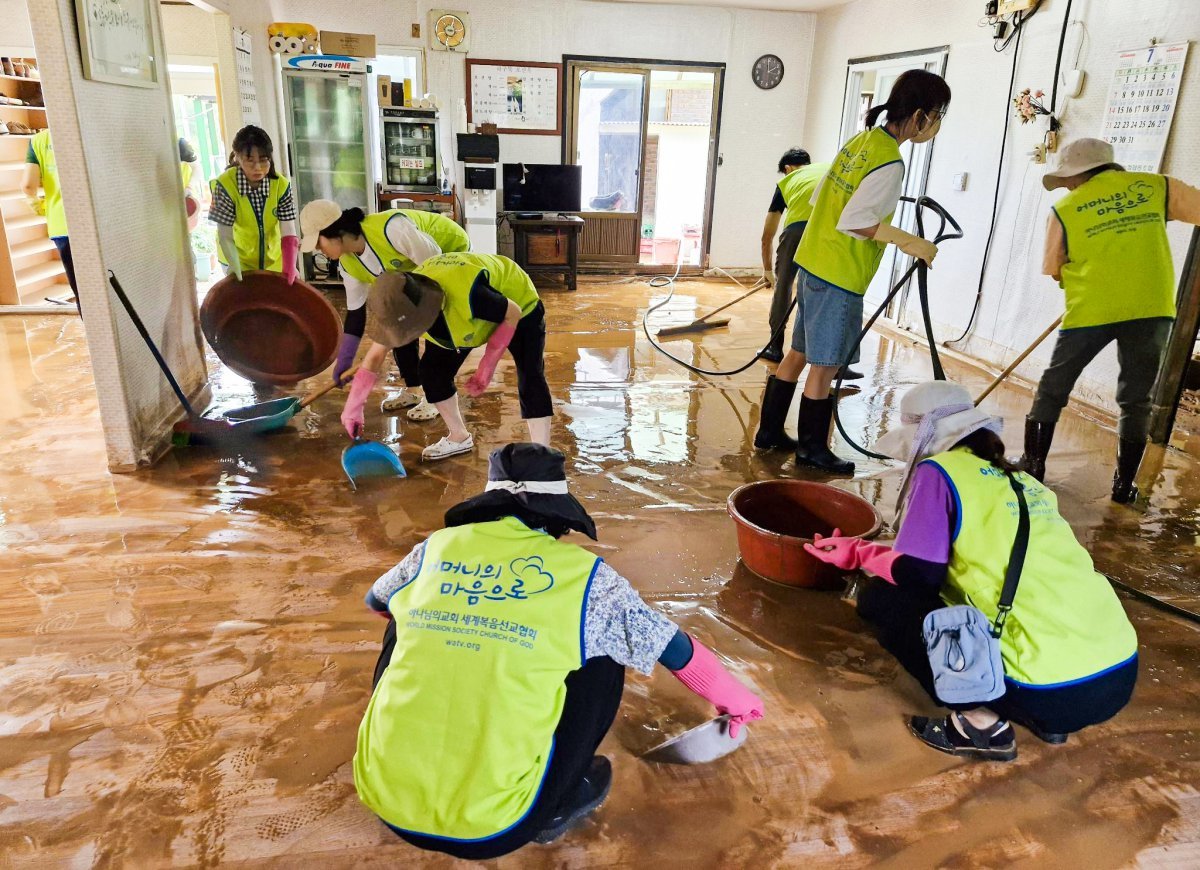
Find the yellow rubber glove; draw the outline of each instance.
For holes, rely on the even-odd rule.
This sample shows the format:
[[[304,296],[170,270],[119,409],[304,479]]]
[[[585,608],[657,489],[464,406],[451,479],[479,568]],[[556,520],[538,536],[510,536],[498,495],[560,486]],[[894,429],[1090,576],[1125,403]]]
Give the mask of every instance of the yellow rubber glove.
[[[922,237],[911,234],[886,223],[880,223],[873,240],[881,244],[894,244],[903,252],[926,263],[931,266],[938,252],[937,246]]]
[[[37,214],[41,216],[45,216],[46,208],[45,199],[41,197],[27,197],[26,201],[30,208]]]

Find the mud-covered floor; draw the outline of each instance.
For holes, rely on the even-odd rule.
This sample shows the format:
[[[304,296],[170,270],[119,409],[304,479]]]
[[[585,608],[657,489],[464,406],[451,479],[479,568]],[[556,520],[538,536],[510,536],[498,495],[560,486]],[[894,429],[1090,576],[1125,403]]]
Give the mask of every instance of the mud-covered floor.
[[[383,625],[361,605],[368,584],[440,524],[443,510],[484,487],[487,450],[525,435],[515,404],[515,374],[506,358],[491,391],[468,406],[476,454],[423,467],[419,449],[441,436],[440,423],[412,424],[369,407],[367,435],[398,442],[410,477],[352,492],[341,473],[340,396],[330,394],[279,434],[227,455],[200,448],[177,450],[143,474],[107,474],[86,347],[75,317],[0,317],[0,822],[0,867],[306,866],[313,867],[451,866],[400,843],[356,802],[349,764]],[[925,749],[906,733],[904,716],[935,709],[836,595],[773,587],[740,570],[725,498],[741,482],[796,473],[786,456],[756,456],[749,448],[766,368],[760,364],[733,378],[697,378],[652,351],[639,326],[651,290],[644,283],[588,281],[573,296],[549,291],[547,367],[557,406],[552,439],[568,456],[572,487],[600,525],[599,552],[656,604],[716,650],[765,697],[767,714],[740,752],[707,767],[648,766],[635,756],[665,731],[700,720],[706,710],[667,674],[630,678],[620,718],[604,747],[616,769],[612,795],[595,818],[551,847],[532,846],[495,864],[500,867],[1163,866],[1200,866],[1200,630],[1130,598],[1124,600],[1141,636],[1142,676],[1132,705],[1115,720],[1050,748],[1019,730],[1020,758],[1010,765],[967,764]],[[1048,479],[1102,570],[1188,608],[1200,607],[1200,465],[1179,453],[1151,455],[1152,506],[1121,508],[1106,501],[1114,435],[1073,414],[1061,424]],[[841,406],[852,434],[873,438],[896,418],[898,396],[930,371],[919,347],[872,337],[863,351],[864,391]],[[769,299],[762,293],[732,310],[734,327],[670,345],[698,365],[730,367],[753,355]],[[726,282],[683,282],[668,318],[683,322],[741,292]],[[881,464],[862,460],[856,480],[839,483],[890,510],[897,479]],[[1028,394],[1004,387],[988,405],[1006,417],[1015,450]],[[218,401],[236,405],[250,398],[246,383],[213,367]],[[948,371],[975,391],[988,377],[952,363]]]

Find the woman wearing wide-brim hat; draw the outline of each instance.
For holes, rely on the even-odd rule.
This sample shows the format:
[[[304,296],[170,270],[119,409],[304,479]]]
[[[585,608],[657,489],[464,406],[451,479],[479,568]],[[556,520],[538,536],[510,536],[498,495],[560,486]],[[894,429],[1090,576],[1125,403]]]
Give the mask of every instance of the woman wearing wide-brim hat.
[[[910,389],[901,400],[902,425],[883,436],[876,445],[877,451],[907,462],[901,493],[902,518],[894,548],[838,535],[805,546],[816,557],[847,570],[864,568],[876,577],[858,593],[858,613],[874,627],[880,641],[939,703],[922,632],[925,616],[941,607],[970,604],[994,623],[1020,515],[1010,478],[1023,487],[1029,514],[1028,547],[1012,607],[998,639],[1004,668],[1004,694],[992,701],[954,705],[946,719],[913,717],[909,728],[929,746],[950,754],[1005,761],[1017,757],[1012,720],[1026,726],[1044,741],[1061,744],[1069,734],[1112,717],[1128,702],[1137,677],[1137,637],[1117,597],[1058,511],[1055,494],[1005,460],[1000,420],[976,409],[965,387],[935,380]]]
[[[466,385],[468,395],[481,396],[490,383],[501,356],[507,349],[515,364],[521,416],[527,423],[531,442],[549,445],[553,404],[542,361],[546,339],[545,309],[529,276],[514,262],[504,256],[454,252],[429,258],[409,273],[385,273],[372,285],[368,297],[368,333],[374,342],[390,347],[402,346],[424,335],[427,342],[419,365],[426,399],[434,405],[450,431],[444,438],[423,450],[421,458],[430,462],[469,452],[475,447],[472,433],[467,430],[458,403],[454,377],[474,348],[485,347],[481,360]],[[353,438],[362,429],[365,397],[375,382],[376,374],[365,367],[358,369],[341,419]]]
[[[375,687],[359,729],[353,771],[358,797],[398,835],[417,847],[473,860],[494,859],[532,842],[549,843],[600,806],[613,778],[609,760],[595,753],[618,712],[626,666],[648,675],[661,662],[688,688],[731,717],[731,737],[746,722],[762,717],[763,702],[728,672],[711,651],[643,602],[629,582],[595,555],[560,538],[572,530],[596,539],[595,523],[568,490],[562,452],[523,442],[492,451],[486,491],[446,511],[446,524],[375,582],[365,599],[371,609],[390,620],[375,673]]]

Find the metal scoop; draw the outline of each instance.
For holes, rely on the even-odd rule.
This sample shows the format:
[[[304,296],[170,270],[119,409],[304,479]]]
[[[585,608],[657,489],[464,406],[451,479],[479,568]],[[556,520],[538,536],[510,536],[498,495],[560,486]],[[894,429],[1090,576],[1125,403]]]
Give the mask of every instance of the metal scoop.
[[[740,747],[748,738],[748,728],[743,724],[736,737],[731,737],[729,732],[730,716],[726,714],[715,718],[670,739],[642,754],[643,761],[678,764],[699,764],[711,762],[725,756]]]

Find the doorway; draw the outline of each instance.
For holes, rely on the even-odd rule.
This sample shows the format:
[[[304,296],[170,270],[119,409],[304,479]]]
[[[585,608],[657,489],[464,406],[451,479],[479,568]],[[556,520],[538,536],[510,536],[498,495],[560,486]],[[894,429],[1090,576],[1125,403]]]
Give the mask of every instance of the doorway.
[[[563,161],[583,167],[581,215],[585,221],[579,256],[581,264],[673,268],[707,266],[724,65],[567,56],[563,59],[568,83]]]
[[[895,81],[903,72],[912,69],[922,69],[944,75],[948,48],[940,47],[911,52],[850,60],[848,64],[847,81],[844,102],[841,142],[845,142],[865,129],[865,116],[871,107],[886,100]],[[933,145],[931,141],[924,143],[905,142],[900,148],[905,168],[903,196],[916,198],[925,194]],[[880,304],[895,283],[911,265],[913,259],[890,244],[866,294],[867,301]],[[905,231],[915,233],[915,205],[901,201],[891,223]],[[886,315],[905,326],[910,283],[889,307]]]

